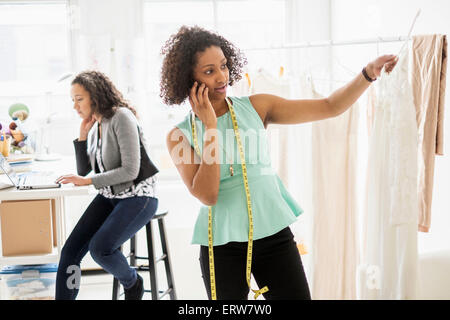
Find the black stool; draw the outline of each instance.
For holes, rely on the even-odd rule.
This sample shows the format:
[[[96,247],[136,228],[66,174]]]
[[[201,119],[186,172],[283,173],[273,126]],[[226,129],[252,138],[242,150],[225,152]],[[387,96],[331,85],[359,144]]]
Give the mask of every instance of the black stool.
[[[149,271],[151,290],[144,290],[144,292],[151,292],[152,300],[159,300],[169,293],[171,300],[176,300],[176,295],[169,255],[164,224],[164,216],[166,216],[169,211],[161,211],[154,215],[152,219],[146,224],[147,247],[148,253],[148,257],[141,257],[136,255],[136,234],[130,240],[130,253],[128,257],[130,258],[130,266],[134,267],[138,271]],[[166,291],[159,291],[157,281],[156,263],[164,260],[168,287]],[[154,251],[154,240],[152,230],[152,221],[157,219],[158,223],[162,250],[162,256],[155,260]],[[119,296],[119,283],[118,279],[114,278],[113,283],[113,289],[112,300],[118,300]],[[148,265],[143,265],[137,266],[136,261],[138,260],[148,260]]]

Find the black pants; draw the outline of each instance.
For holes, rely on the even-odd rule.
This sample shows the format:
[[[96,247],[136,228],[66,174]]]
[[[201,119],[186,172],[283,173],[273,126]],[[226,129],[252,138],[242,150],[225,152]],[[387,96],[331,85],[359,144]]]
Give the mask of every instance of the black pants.
[[[253,241],[252,274],[260,288],[268,285],[269,291],[263,294],[265,300],[290,299],[302,299],[311,300],[310,293],[299,253],[291,229],[287,227],[274,235]],[[230,242],[224,245],[214,247],[215,280],[218,300],[247,300],[249,290],[246,279],[247,242]],[[203,279],[209,299],[211,298],[208,246],[200,246],[200,262]]]

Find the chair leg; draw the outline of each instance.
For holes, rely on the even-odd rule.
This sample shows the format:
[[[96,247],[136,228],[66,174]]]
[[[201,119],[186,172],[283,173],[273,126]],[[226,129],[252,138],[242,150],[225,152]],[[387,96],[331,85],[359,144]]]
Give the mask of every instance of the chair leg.
[[[114,277],[113,284],[112,300],[119,300],[119,283],[118,279]]]
[[[157,273],[154,244],[154,238],[152,230],[152,219],[146,225],[147,246],[148,254],[148,271],[149,271],[152,300],[158,300],[160,299],[157,280]],[[173,277],[173,274],[170,261],[170,257],[168,245],[166,238],[166,232],[163,217],[159,217],[154,220],[158,220],[158,224],[162,250],[163,258],[165,265],[166,274],[169,293],[171,300],[177,300],[176,293]],[[130,266],[137,267],[136,259],[147,259],[142,257],[137,257],[137,247],[136,234],[130,240]],[[119,279],[114,278],[113,283],[113,287],[112,300],[119,300],[120,286]],[[123,249],[121,245],[120,249],[121,253]]]
[[[154,242],[152,230],[152,223],[153,222],[149,221],[146,226],[147,238],[147,244],[148,254],[149,266],[150,280],[152,300],[158,300],[159,296],[157,281],[156,263],[154,253]]]
[[[130,238],[130,266],[136,267],[136,262],[137,246],[136,235],[134,235],[134,236]]]
[[[173,279],[173,275],[170,261],[170,257],[168,245],[166,239],[166,235],[164,221],[163,219],[159,219],[158,221],[160,237],[161,241],[162,251],[166,256],[164,260],[167,281],[168,287],[172,289],[170,293],[170,296],[171,300],[176,300],[176,293]]]
[[[113,285],[112,296],[112,300],[119,300],[119,295],[120,287],[119,280],[117,278],[113,277]],[[120,248],[120,251],[122,251],[122,245]]]

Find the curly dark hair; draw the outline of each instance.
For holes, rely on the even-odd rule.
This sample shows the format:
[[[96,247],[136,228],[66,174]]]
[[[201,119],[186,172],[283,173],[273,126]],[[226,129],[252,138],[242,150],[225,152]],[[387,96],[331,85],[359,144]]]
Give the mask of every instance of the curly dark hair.
[[[161,53],[164,57],[161,73],[160,90],[160,96],[166,105],[181,104],[189,95],[189,90],[194,85],[193,73],[193,69],[196,64],[197,53],[202,52],[206,49],[212,46],[217,46],[221,48],[227,60],[227,66],[229,70],[229,86],[233,85],[235,81],[239,81],[242,77],[242,70],[247,61],[242,52],[230,42],[221,36],[213,32],[204,29],[198,26],[189,27],[187,26],[182,26],[177,33],[172,35],[161,49]]]
[[[111,118],[119,107],[125,107],[131,110],[136,117],[138,117],[136,111],[128,102],[114,85],[110,79],[104,74],[98,71],[92,71],[84,71],[78,74],[74,79],[71,84],[80,84],[85,90],[89,92],[92,104],[91,105],[92,111],[99,114],[105,118]]]

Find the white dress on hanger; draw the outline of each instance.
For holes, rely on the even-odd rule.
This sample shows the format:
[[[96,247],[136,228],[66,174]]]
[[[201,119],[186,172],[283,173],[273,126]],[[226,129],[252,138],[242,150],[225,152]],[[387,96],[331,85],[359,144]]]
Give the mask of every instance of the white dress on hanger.
[[[289,179],[290,175],[289,170],[289,159],[288,150],[291,143],[291,134],[292,126],[272,124],[267,128],[267,132],[271,157],[271,162],[273,167],[286,187],[289,188],[290,183]],[[260,69],[251,79],[252,84],[250,90],[252,94],[272,94],[287,99],[292,98],[292,95],[294,84],[292,80],[285,76],[276,77],[272,75],[264,69]],[[296,85],[295,89],[299,88]]]
[[[417,217],[418,213],[417,198],[417,161],[418,143],[416,117],[411,86],[408,77],[409,61],[407,51],[400,55],[396,68],[389,75],[383,71],[379,80],[375,83],[376,91],[373,127],[369,142],[369,158],[368,162],[365,213],[363,227],[362,261],[358,269],[358,280],[357,295],[359,299],[417,299]]]
[[[272,124],[268,126],[267,131],[272,165],[277,172],[279,176],[294,198],[308,214],[302,215],[290,227],[294,235],[294,239],[300,247],[301,257],[305,272],[308,278],[311,271],[310,254],[303,255],[304,250],[310,251],[311,243],[311,222],[310,224],[312,210],[311,169],[311,123],[305,123],[296,125],[280,125]],[[311,90],[306,90],[300,79],[292,77],[287,74],[280,76],[275,76],[264,70],[261,69],[254,74],[250,74],[251,90],[251,94],[258,94],[260,93],[276,95],[288,99],[307,98],[306,96],[312,94]]]
[[[311,293],[313,299],[351,300],[356,298],[356,272],[358,261],[357,230],[357,204],[356,189],[359,106],[357,102],[345,112],[337,117],[330,118],[312,123],[312,185],[312,243],[312,256]],[[314,88],[312,80],[309,80],[310,98],[318,99],[323,98]]]

